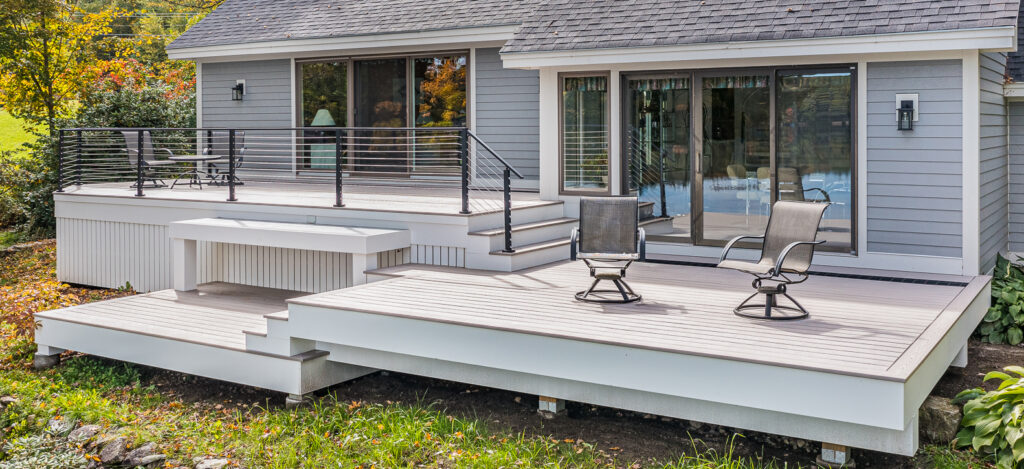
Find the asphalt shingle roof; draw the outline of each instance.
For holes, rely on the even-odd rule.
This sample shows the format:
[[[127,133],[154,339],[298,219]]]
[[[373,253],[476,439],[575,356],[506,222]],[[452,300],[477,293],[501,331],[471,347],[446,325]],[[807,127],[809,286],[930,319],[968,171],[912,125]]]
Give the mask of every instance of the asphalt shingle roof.
[[[500,0],[248,0],[226,0],[222,5],[168,46],[169,50],[204,46],[236,44],[294,39],[308,39],[433,30],[510,25],[519,25],[540,1]]]
[[[1024,21],[1019,21],[1018,26],[1018,46],[1017,51],[1008,53],[1007,70],[1007,75],[1016,82],[1024,82]],[[1024,15],[1024,3],[1022,2],[1021,11]]]
[[[1020,0],[697,0],[675,1],[653,0],[549,0],[540,6],[523,24],[514,37],[503,49],[503,53],[657,46],[742,41],[796,39],[968,29],[1016,25]]]

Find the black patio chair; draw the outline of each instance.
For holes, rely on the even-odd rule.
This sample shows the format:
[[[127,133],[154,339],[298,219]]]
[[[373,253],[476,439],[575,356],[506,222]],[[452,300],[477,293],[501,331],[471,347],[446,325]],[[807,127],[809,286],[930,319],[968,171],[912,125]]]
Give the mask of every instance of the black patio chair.
[[[581,197],[580,204],[579,227],[572,230],[569,256],[573,260],[582,259],[589,269],[594,282],[587,290],[576,293],[576,300],[603,303],[627,303],[637,301],[641,299],[624,280],[627,270],[634,261],[646,259],[644,230],[639,227],[639,207],[637,197]],[[615,286],[615,290],[596,290],[599,283],[605,280],[611,281]],[[621,300],[617,297],[609,298],[603,295],[608,293],[621,295]]]
[[[746,272],[753,275],[755,279],[752,284],[755,292],[734,309],[735,314],[749,318],[779,320],[801,319],[809,315],[806,309],[787,293],[787,286],[807,281],[815,247],[826,242],[816,240],[819,225],[828,203],[780,201],[773,204],[767,229],[763,236],[740,236],[733,239],[725,246],[718,267]],[[727,260],[728,253],[736,243],[745,239],[762,239],[761,258],[756,262],[733,260]],[[792,302],[793,306],[779,305],[778,300],[780,294]],[[765,302],[761,304],[749,304],[758,295],[765,295]]]
[[[211,183],[215,185],[226,185],[230,174],[229,161],[229,145],[230,137],[228,131],[211,131],[207,139],[208,144],[203,151],[204,156],[220,156],[218,159],[207,161]],[[244,141],[245,137],[245,131],[235,131],[234,154],[235,159],[234,166],[236,170],[242,166],[246,150]],[[234,179],[236,185],[244,184],[236,173]]]
[[[166,159],[158,159],[157,153],[164,154],[168,157],[174,156],[173,152],[166,148],[154,148],[150,131],[146,130],[142,133],[143,144],[142,153],[143,185],[150,181],[154,188],[168,186],[159,175],[159,167],[177,165],[177,162]],[[138,145],[139,131],[119,131],[126,142],[126,155],[131,166],[136,169],[139,162],[139,150]],[[130,187],[134,188],[139,184],[136,182]]]

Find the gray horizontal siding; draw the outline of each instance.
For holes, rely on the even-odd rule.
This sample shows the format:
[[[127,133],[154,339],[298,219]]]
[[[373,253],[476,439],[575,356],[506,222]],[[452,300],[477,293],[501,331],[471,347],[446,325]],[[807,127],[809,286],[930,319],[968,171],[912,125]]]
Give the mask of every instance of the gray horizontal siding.
[[[539,73],[534,70],[515,70],[503,68],[497,48],[476,50],[476,75],[474,82],[476,89],[476,119],[474,132],[529,180],[537,181],[539,174]]]
[[[1009,250],[1017,252],[1024,251],[1024,102],[1013,102],[1008,105],[1009,125],[1009,160],[1008,169],[1009,185],[1008,189],[1009,199],[1009,230]]]
[[[957,257],[962,257],[962,148],[962,66],[959,60],[868,64],[867,117],[867,247],[869,252],[897,253]],[[919,119],[912,132],[896,131],[895,97],[899,93],[919,93]]]
[[[213,127],[247,129],[245,139],[247,150],[244,162],[240,171],[247,169],[263,169],[290,170],[293,156],[292,133],[287,131],[270,132],[252,130],[270,128],[289,128],[294,126],[291,120],[293,108],[291,89],[290,59],[276,60],[214,63],[202,64],[202,123],[205,128]],[[245,80],[246,93],[242,101],[232,101],[231,89],[239,79]]]
[[[1008,247],[1008,190],[1007,125],[1003,85],[1006,68],[1006,53],[985,53],[980,56],[980,149],[979,196],[980,236],[979,263],[981,272],[986,272],[994,267],[997,254]]]

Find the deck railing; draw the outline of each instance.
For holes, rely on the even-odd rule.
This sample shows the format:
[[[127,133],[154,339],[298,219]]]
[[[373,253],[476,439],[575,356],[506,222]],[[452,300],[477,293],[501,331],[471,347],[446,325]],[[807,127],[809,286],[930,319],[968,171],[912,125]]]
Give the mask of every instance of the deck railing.
[[[234,202],[244,197],[245,186],[266,182],[307,185],[333,185],[335,207],[345,207],[345,185],[372,185],[392,187],[400,194],[402,187],[457,187],[461,195],[460,214],[500,211],[504,212],[505,250],[511,252],[511,177],[524,177],[493,149],[465,127],[388,128],[330,127],[294,127],[288,128],[74,128],[59,130],[58,193],[73,185],[108,183],[129,184],[137,197],[145,197],[148,190],[170,190],[184,186],[222,186],[227,188],[227,201]]]

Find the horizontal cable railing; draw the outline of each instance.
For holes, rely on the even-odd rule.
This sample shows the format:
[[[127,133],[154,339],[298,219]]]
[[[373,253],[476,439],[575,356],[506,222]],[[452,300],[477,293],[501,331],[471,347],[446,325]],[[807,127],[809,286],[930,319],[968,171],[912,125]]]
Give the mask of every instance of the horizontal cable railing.
[[[344,207],[344,187],[352,185],[392,186],[398,195],[403,187],[456,188],[461,198],[460,213],[504,211],[507,221],[511,218],[511,176],[524,176],[468,129],[461,127],[386,128],[370,127],[294,127],[290,128],[84,128],[64,129],[59,132],[59,190],[74,185],[103,184],[124,184],[134,190],[135,196],[144,197],[148,191],[210,186],[227,187],[227,201],[236,201],[244,197],[246,188],[264,183],[318,185],[334,192],[334,207]],[[510,240],[511,228],[507,226],[506,238]],[[511,242],[507,240],[505,248],[511,252]]]

